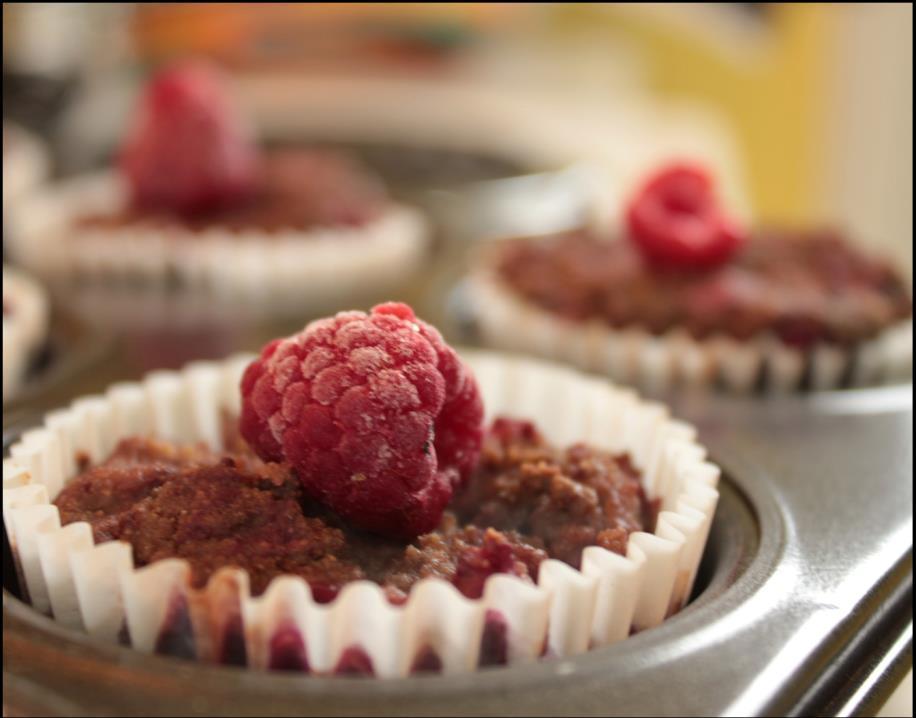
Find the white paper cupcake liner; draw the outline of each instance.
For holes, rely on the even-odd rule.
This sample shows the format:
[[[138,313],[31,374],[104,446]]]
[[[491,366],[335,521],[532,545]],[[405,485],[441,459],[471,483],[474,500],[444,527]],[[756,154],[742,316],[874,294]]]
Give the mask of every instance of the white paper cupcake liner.
[[[850,349],[822,343],[805,352],[788,346],[771,333],[742,341],[723,335],[697,340],[681,329],[658,336],[639,328],[616,329],[599,320],[573,321],[552,313],[523,298],[497,276],[484,252],[468,279],[466,287],[470,312],[486,346],[557,360],[657,394],[673,388],[703,389],[719,386],[740,394],[758,390],[775,394],[795,391],[805,387],[820,390],[908,379],[912,373],[912,320],[896,324],[874,338]]]
[[[215,227],[197,233],[174,226],[166,228],[141,223],[117,228],[78,227],[74,221],[79,215],[114,212],[127,204],[127,187],[116,173],[103,173],[70,180],[31,195],[11,222],[8,245],[9,254],[38,275],[60,279],[79,278],[91,282],[128,282],[167,289],[175,286],[216,298],[249,302],[294,301],[304,304],[340,301],[357,292],[379,291],[396,286],[410,276],[422,263],[427,247],[427,225],[418,210],[393,203],[379,218],[362,228],[329,227],[300,230],[292,228],[274,231],[232,230]]]
[[[3,317],[2,389],[4,401],[12,397],[19,386],[28,368],[29,361],[34,353],[41,345],[47,336],[49,317],[49,304],[47,294],[36,282],[14,269],[3,266],[3,291],[4,301],[10,303],[11,313]]]
[[[50,169],[50,159],[47,149],[40,139],[22,127],[4,122],[3,173],[3,206],[4,214],[14,209],[14,204],[20,200],[47,179]]]
[[[104,395],[84,398],[47,416],[43,426],[25,433],[4,462],[4,521],[19,574],[34,608],[99,638],[127,641],[138,650],[194,657],[210,662],[246,664],[257,669],[290,669],[323,674],[357,669],[368,664],[377,677],[406,676],[416,668],[433,666],[448,674],[471,671],[484,662],[526,663],[544,656],[569,656],[626,638],[630,633],[655,626],[684,605],[690,595],[717,501],[718,468],[707,462],[691,426],[670,419],[664,406],[641,401],[631,392],[558,366],[476,352],[466,357],[480,383],[489,419],[501,414],[533,419],[550,441],[562,446],[579,440],[613,452],[627,452],[641,472],[647,494],[661,503],[655,531],[631,533],[625,557],[593,545],[584,550],[580,571],[552,558],[541,563],[537,585],[503,573],[487,579],[482,599],[468,600],[451,584],[436,578],[418,582],[403,605],[390,605],[379,585],[366,581],[350,582],[331,603],[317,604],[302,578],[278,576],[261,596],[251,597],[245,571],[222,568],[201,591],[190,588],[188,563],[172,558],[134,569],[129,545],[118,541],[94,545],[86,522],[61,526],[57,509],[49,502],[76,473],[75,452],[85,452],[94,462],[104,458],[120,438],[141,434],[182,442],[201,441],[219,447],[221,412],[239,412],[239,379],[251,356],[191,364],[180,372],[154,372],[141,382],[112,385]]]

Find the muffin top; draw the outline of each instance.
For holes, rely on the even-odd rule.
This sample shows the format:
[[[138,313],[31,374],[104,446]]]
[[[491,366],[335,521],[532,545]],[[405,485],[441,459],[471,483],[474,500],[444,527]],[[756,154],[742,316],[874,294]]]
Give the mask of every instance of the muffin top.
[[[361,227],[381,216],[388,199],[387,194],[382,184],[355,160],[344,154],[327,150],[290,148],[273,150],[262,155],[258,171],[258,180],[252,192],[230,204],[211,207],[191,214],[178,212],[162,206],[147,206],[135,203],[126,204],[117,212],[83,214],[75,219],[77,224],[88,229],[118,229],[140,223],[166,228],[178,225],[195,235],[215,226],[234,231],[256,230],[265,231],[268,237],[283,230],[303,230],[325,227]]]
[[[465,487],[453,498],[437,528],[409,541],[384,538],[358,529],[306,494],[293,468],[285,462],[265,462],[256,457],[239,434],[237,419],[224,420],[224,451],[214,452],[201,445],[177,445],[141,437],[124,438],[106,460],[92,467],[87,464],[55,499],[63,524],[87,520],[92,526],[96,542],[119,540],[130,542],[138,567],[172,556],[189,561],[194,586],[203,586],[217,569],[233,565],[247,570],[254,595],[262,593],[274,577],[287,573],[307,579],[317,600],[328,601],[350,580],[368,579],[381,584],[392,602],[401,603],[412,585],[426,576],[451,581],[466,597],[480,598],[487,576],[506,572],[535,582],[540,562],[551,556],[578,568],[583,547],[597,545],[624,554],[629,532],[651,529],[657,507],[645,497],[639,473],[626,458],[578,444],[562,449],[550,446],[530,422],[498,418],[486,433],[480,457]]]
[[[680,327],[699,340],[722,333],[741,340],[769,331],[791,346],[805,349],[819,342],[847,345],[869,339],[893,323],[911,316],[913,306],[904,282],[889,264],[870,258],[850,245],[838,233],[765,230],[751,234],[727,261],[703,269],[661,266],[648,260],[632,241],[610,239],[582,230],[543,238],[508,240],[498,249],[496,260],[496,274],[515,291],[539,307],[574,320],[600,320],[616,328],[639,327],[658,335]]]
[[[539,307],[574,320],[599,320],[615,328],[639,328],[658,335],[681,328],[698,340],[723,334],[741,340],[762,335],[775,335],[788,346],[806,350],[819,343],[851,345],[873,337],[892,324],[911,315],[911,302],[902,279],[889,265],[864,255],[834,231],[749,230],[733,218],[718,196],[714,179],[704,165],[677,161],[659,168],[638,187],[623,207],[625,220],[617,236],[605,236],[585,230],[528,240],[519,239],[505,243],[496,254],[496,273],[508,286]]]
[[[185,61],[158,71],[145,85],[118,151],[118,169],[128,191],[124,207],[112,213],[78,216],[77,224],[91,228],[118,228],[129,224],[182,225],[194,233],[214,227],[239,230],[268,230],[361,226],[378,217],[386,199],[383,187],[368,171],[344,155],[327,150],[288,149],[265,153],[240,107],[234,102],[228,81],[216,67],[201,61]]]

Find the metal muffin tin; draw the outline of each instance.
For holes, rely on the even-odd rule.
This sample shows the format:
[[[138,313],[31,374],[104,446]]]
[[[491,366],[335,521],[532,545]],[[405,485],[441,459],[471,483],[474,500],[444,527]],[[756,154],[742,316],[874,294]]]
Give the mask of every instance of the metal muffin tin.
[[[4,572],[4,693],[11,714],[48,715],[254,715],[437,714],[608,715],[744,715],[869,714],[881,703],[911,663],[912,600],[912,387],[906,386],[761,402],[709,398],[680,404],[681,413],[696,422],[715,459],[726,469],[722,498],[712,530],[695,599],[682,613],[621,643],[572,658],[516,668],[495,668],[460,677],[418,677],[396,680],[316,678],[201,665],[95,642],[34,613],[16,598]]]
[[[4,566],[4,700],[6,715],[580,715],[860,715],[873,713],[912,664],[912,387],[908,385],[761,400],[710,395],[664,397],[677,414],[697,424],[702,441],[725,471],[720,500],[692,603],[663,624],[617,644],[572,658],[515,668],[492,668],[459,677],[419,676],[407,679],[321,678],[204,665],[97,642],[37,614],[19,600],[6,544]],[[584,206],[562,182],[538,175],[475,187],[473,191],[440,190],[425,194],[446,238],[428,277],[403,295],[453,338],[461,337],[443,292],[461,274],[466,240],[487,224],[502,229],[507,205],[534,191],[549,192],[573,224],[583,216]],[[111,355],[91,369],[50,386],[19,412],[4,412],[4,448],[40,419],[41,410],[64,403],[75,394],[100,390],[113,381],[141,374],[138,354],[122,341]],[[287,321],[234,331],[217,342],[221,351],[256,348],[266,339],[298,328]],[[481,207],[484,196],[495,210],[471,230],[460,223],[469,206]]]

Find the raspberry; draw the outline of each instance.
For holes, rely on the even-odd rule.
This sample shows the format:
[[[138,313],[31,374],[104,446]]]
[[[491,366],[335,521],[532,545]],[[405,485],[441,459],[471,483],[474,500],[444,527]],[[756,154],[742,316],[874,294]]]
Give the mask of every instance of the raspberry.
[[[221,78],[217,71],[204,64],[191,63],[173,67],[158,74],[147,87],[131,127],[121,148],[120,165],[131,186],[134,204],[145,209],[166,210],[185,215],[194,215],[227,206],[250,197],[256,189],[259,171],[257,149],[245,125],[223,90]]]
[[[242,399],[241,434],[264,460],[291,462],[308,494],[357,526],[389,537],[408,539],[436,528],[454,490],[465,482],[476,463],[482,440],[483,406],[474,376],[435,329],[416,318],[411,308],[401,303],[377,305],[370,313],[346,312],[310,323],[301,334],[271,342],[245,372],[241,384]]]
[[[721,210],[717,203],[711,178],[702,167],[686,164],[675,164],[664,168],[649,179],[627,207],[627,220],[630,237],[648,260],[657,265],[674,268],[702,269],[717,266],[728,260],[744,241],[743,233]]]

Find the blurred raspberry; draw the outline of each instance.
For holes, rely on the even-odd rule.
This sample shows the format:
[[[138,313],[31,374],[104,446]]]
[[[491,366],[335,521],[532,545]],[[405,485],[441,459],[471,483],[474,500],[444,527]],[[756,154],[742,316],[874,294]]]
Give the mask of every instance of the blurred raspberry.
[[[147,86],[121,150],[120,165],[131,186],[134,204],[146,209],[167,210],[186,215],[200,214],[247,199],[255,192],[258,180],[258,154],[253,138],[225,92],[219,72],[205,64],[189,63],[176,66],[161,72]]]
[[[743,232],[723,212],[716,200],[712,180],[704,167],[688,164],[673,164],[654,174],[627,206],[627,220],[630,237],[648,260],[657,265],[670,268],[700,269],[718,266],[728,260],[744,241]]]
[[[264,460],[288,460],[295,468],[308,493],[357,526],[392,537],[408,539],[435,528],[455,488],[466,480],[477,460],[482,439],[483,406],[472,374],[434,328],[417,319],[408,305],[391,303],[375,307],[371,313],[347,312],[310,323],[301,334],[269,343],[246,371],[241,384],[243,403],[240,426],[243,436]]]

